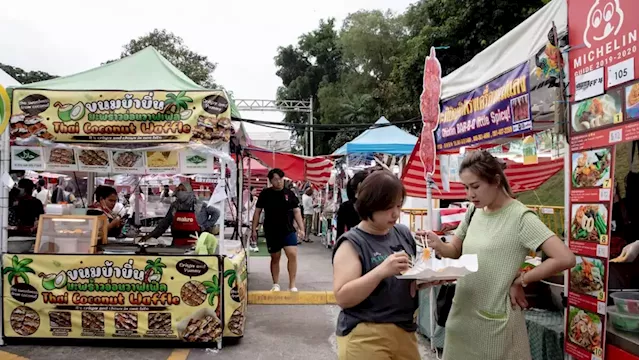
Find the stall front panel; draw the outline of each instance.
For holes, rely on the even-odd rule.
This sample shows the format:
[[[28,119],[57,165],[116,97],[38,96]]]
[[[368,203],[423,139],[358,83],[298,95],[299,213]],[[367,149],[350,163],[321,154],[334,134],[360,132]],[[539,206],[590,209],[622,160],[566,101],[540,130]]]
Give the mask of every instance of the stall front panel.
[[[223,265],[224,270],[223,274],[224,300],[224,325],[223,337],[242,337],[244,333],[247,305],[248,283],[247,279],[248,275],[247,268],[247,257],[245,252],[241,251],[232,257],[225,257]]]
[[[37,338],[150,339],[175,340],[187,342],[219,342],[223,334],[222,307],[221,296],[223,287],[222,262],[218,256],[186,256],[58,255],[28,254],[20,255],[4,254],[3,259],[3,310],[4,336],[18,338],[30,337]]]

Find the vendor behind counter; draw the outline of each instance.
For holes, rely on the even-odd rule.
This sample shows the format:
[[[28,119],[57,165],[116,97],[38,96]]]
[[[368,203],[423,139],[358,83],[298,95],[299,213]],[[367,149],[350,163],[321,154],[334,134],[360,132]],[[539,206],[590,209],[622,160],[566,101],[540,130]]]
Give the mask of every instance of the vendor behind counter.
[[[143,237],[141,241],[145,241],[151,238],[157,238],[163,235],[170,226],[173,239],[172,246],[186,246],[196,243],[196,234],[202,232],[212,232],[220,216],[220,211],[216,208],[198,200],[189,182],[184,182],[176,187],[174,194],[176,198],[165,216],[151,233]]]
[[[96,201],[91,205],[87,211],[87,215],[105,215],[109,221],[108,230],[108,237],[120,237],[126,219],[123,219],[122,215],[117,211],[116,206],[118,203],[118,197],[116,189],[109,186],[101,185],[96,188],[94,196]],[[122,206],[119,210],[123,210]]]

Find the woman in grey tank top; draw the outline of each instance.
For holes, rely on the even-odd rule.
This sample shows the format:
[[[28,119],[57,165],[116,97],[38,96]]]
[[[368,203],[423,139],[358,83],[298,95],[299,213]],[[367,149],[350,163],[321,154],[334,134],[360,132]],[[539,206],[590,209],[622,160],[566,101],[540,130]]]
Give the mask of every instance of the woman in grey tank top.
[[[411,256],[415,256],[416,248],[412,234],[406,226],[396,224],[405,195],[405,190],[400,180],[389,171],[379,170],[370,174],[362,183],[358,192],[355,208],[362,220],[360,224],[341,236],[335,246],[333,256],[334,274],[333,289],[338,304],[342,309],[336,324],[339,360],[355,359],[399,359],[420,360],[415,332],[416,328],[415,315],[418,305],[415,281],[399,280],[395,276],[409,269]]]

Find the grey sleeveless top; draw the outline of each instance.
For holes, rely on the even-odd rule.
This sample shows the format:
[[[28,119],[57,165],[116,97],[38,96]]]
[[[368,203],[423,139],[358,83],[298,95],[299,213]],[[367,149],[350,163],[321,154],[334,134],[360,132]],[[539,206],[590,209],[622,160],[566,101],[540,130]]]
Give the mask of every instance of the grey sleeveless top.
[[[407,331],[415,331],[417,326],[414,320],[414,315],[418,305],[418,297],[411,297],[410,290],[411,280],[399,280],[393,276],[383,280],[366,299],[354,307],[342,310],[339,315],[337,325],[337,336],[346,336],[360,323],[364,322],[375,323],[393,323]],[[359,256],[362,266],[362,275],[366,274],[380,264],[392,253],[404,250],[407,254],[415,256],[416,250],[415,241],[407,226],[396,224],[387,235],[373,235],[365,232],[356,226],[339,238],[334,248],[333,256],[340,245],[345,241],[350,241]]]

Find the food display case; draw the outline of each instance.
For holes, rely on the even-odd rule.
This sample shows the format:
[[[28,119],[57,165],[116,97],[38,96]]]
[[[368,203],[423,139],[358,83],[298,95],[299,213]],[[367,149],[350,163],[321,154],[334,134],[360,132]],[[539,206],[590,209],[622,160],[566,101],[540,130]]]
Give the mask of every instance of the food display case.
[[[34,253],[54,253],[72,254],[76,253],[91,254],[96,253],[97,245],[107,243],[107,229],[108,221],[106,216],[68,215],[44,215],[40,216],[34,251]]]

